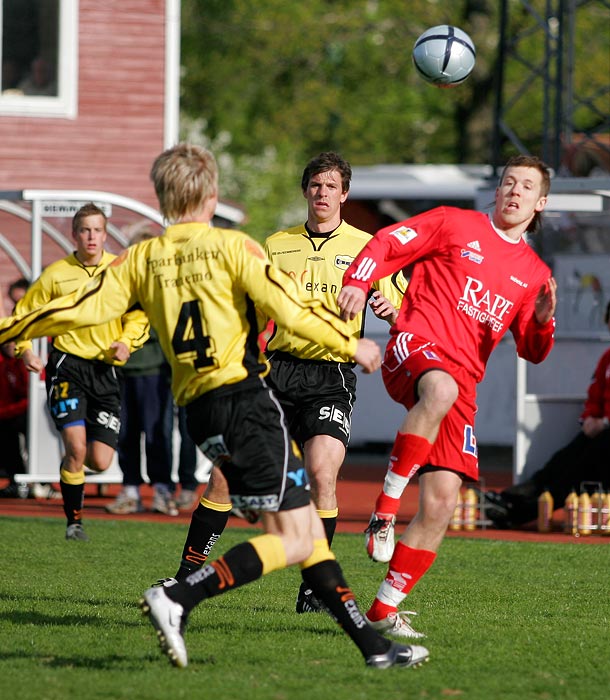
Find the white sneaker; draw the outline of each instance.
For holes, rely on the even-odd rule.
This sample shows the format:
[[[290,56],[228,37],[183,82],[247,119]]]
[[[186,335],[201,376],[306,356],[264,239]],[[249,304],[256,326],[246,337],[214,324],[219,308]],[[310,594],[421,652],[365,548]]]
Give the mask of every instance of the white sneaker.
[[[404,667],[418,667],[429,660],[429,652],[425,647],[414,645],[404,645],[392,643],[389,649],[386,653],[371,656],[365,659],[367,666],[371,666],[376,668],[385,669],[395,666]]]
[[[141,501],[138,497],[134,497],[124,490],[122,490],[113,502],[105,506],[105,509],[108,513],[121,515],[134,514],[145,511]]]
[[[368,526],[365,531],[365,542],[368,556],[375,561],[380,562],[389,562],[393,554],[395,543],[394,529],[396,517],[391,515],[373,512]]]
[[[145,592],[139,602],[143,614],[147,615],[157,631],[157,635],[161,649],[169,657],[172,665],[183,668],[189,665],[183,635],[187,617],[182,606],[168,598],[163,587],[152,587]]]
[[[182,489],[179,495],[175,500],[176,505],[179,510],[192,510],[199,501],[199,497],[198,492],[194,490]]]
[[[153,496],[152,509],[155,512],[161,513],[175,518],[179,513],[178,508],[174,500],[172,495],[169,491],[165,491],[155,488]]]
[[[35,499],[57,500],[61,500],[62,496],[61,491],[57,489],[51,484],[44,483],[46,484],[33,483],[31,489],[31,494]]]
[[[418,632],[412,628],[410,616],[414,616],[418,613],[411,611],[398,611],[389,613],[386,617],[378,621],[372,621],[367,618],[370,625],[376,630],[381,633],[390,635],[395,637],[416,639],[425,637],[425,634]]]

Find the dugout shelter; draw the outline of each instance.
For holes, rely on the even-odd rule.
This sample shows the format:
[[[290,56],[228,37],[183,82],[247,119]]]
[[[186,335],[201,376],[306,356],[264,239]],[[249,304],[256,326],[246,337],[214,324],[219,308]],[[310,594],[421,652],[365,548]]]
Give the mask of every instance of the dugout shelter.
[[[144,203],[113,193],[84,190],[36,190],[0,191],[0,248],[11,262],[15,277],[24,277],[29,280],[36,280],[45,265],[72,252],[74,248],[71,236],[71,219],[83,204],[92,201],[108,215],[108,236],[106,249],[118,255],[129,243],[131,236],[144,227],[159,234],[164,227],[160,212]],[[15,476],[17,482],[42,483],[57,482],[59,465],[63,448],[61,440],[51,420],[47,409],[45,383],[37,374],[31,373],[29,389],[27,453],[28,473]],[[219,226],[230,227],[243,221],[244,215],[241,210],[228,204],[219,202],[214,220]],[[101,473],[86,473],[89,483],[122,483],[122,475],[116,455],[109,469]],[[207,459],[198,451],[197,479],[201,482],[206,481],[211,466]],[[47,338],[33,341],[35,352],[47,363]],[[174,428],[174,477],[176,482],[180,440],[176,422]],[[20,251],[26,236],[30,238],[30,261],[26,260]],[[143,478],[147,480],[145,467],[142,469]],[[143,462],[146,455],[142,449]]]

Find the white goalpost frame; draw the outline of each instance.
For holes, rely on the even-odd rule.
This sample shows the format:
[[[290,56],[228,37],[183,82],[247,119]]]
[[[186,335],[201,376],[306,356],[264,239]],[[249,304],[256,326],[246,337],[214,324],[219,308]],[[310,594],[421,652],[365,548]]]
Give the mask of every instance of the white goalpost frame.
[[[27,473],[14,475],[17,483],[57,483],[59,479],[59,466],[63,452],[62,441],[52,422],[47,409],[45,382],[32,372],[29,383],[27,459]],[[31,218],[31,279],[37,279],[42,269],[42,235],[46,228],[43,219],[43,205],[49,202],[94,202],[100,205],[106,204],[120,207],[140,215],[160,225],[164,223],[160,213],[148,205],[117,194],[99,191],[79,190],[24,190],[19,192],[1,192],[0,197],[31,202],[31,217],[27,217],[27,210],[19,211],[13,207],[3,207],[5,211],[24,218]],[[88,483],[122,483],[123,478],[116,453],[111,466],[104,472],[98,473],[86,470]],[[208,480],[211,465],[201,452],[197,449],[197,479],[201,484]],[[238,209],[219,203],[216,212],[218,216],[239,223],[243,215]],[[180,440],[179,431],[175,420],[173,438],[173,477],[176,482]],[[37,339],[33,341],[34,350],[46,364],[47,350],[47,339]],[[142,477],[148,481],[144,467],[146,458],[143,451]],[[114,238],[119,238],[115,231]]]

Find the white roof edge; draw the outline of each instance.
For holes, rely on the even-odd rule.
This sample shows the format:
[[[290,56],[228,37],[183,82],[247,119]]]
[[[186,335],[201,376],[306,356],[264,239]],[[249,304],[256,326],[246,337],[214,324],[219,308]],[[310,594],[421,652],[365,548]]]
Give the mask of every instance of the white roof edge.
[[[114,193],[90,190],[46,190],[24,189],[20,193],[16,192],[10,194],[19,194],[23,200],[46,200],[55,201],[65,199],[74,199],[88,201],[101,201],[118,206],[124,207],[162,224],[162,217],[157,210],[137,200]],[[245,218],[244,212],[237,207],[222,202],[218,202],[215,214],[235,224],[241,224]]]
[[[429,198],[433,195],[456,199],[464,199],[473,198],[476,191],[487,182],[494,173],[491,165],[426,165],[390,165],[356,166],[352,167],[352,181],[350,191],[350,198],[363,199],[394,198],[398,199]]]

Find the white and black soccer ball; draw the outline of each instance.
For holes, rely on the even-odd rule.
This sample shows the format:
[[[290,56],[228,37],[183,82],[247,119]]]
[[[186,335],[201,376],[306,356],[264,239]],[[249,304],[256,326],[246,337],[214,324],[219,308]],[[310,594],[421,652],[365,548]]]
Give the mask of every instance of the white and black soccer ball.
[[[416,41],[412,53],[413,63],[419,75],[428,82],[439,87],[451,87],[461,84],[470,74],[474,68],[476,57],[476,50],[474,44],[468,34],[455,26],[447,25],[438,25],[423,32]]]

